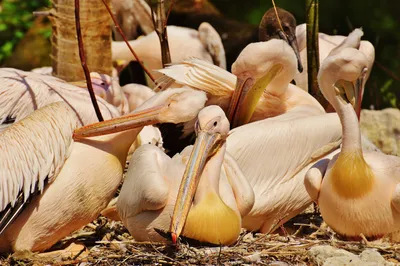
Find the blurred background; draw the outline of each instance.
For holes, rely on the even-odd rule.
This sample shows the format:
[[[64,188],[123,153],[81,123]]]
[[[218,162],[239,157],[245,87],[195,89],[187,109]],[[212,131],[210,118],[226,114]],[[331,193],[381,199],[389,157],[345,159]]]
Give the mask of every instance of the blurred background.
[[[357,27],[362,27],[365,33],[364,39],[370,41],[375,47],[376,51],[375,64],[364,95],[363,108],[382,109],[388,107],[400,107],[400,17],[398,13],[400,9],[400,1],[394,0],[383,0],[379,1],[365,0],[321,0],[319,8],[319,25],[320,31],[329,34],[347,35],[351,30]],[[50,45],[51,27],[46,17],[34,18],[31,12],[51,6],[48,0],[1,0],[0,5],[0,66],[7,66],[27,70],[37,67],[51,65],[49,54],[51,50]],[[202,20],[210,22],[221,33],[223,26],[217,24],[224,24],[226,28],[231,28],[236,39],[223,42],[225,46],[230,52],[231,62],[244,46],[251,41],[256,41],[256,28],[265,11],[273,6],[270,1],[260,0],[209,0],[210,4],[204,0],[178,0],[176,7],[179,11],[184,10],[184,13],[175,11],[171,15],[169,24],[181,25],[196,28]],[[305,1],[281,0],[275,0],[276,5],[293,13],[297,20],[298,25],[305,22]],[[202,16],[196,13],[204,13]],[[196,9],[191,8],[196,5]],[[219,11],[220,15],[215,15]]]

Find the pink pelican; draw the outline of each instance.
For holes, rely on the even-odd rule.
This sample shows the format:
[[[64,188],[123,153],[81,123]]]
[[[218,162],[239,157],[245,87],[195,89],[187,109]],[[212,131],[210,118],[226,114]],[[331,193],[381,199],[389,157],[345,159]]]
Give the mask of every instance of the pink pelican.
[[[308,91],[307,64],[306,34],[306,24],[301,24],[296,27],[296,33],[300,54],[300,58],[304,65],[304,71],[301,73],[297,72],[294,78],[296,85],[306,91]],[[334,35],[330,35],[322,33],[319,33],[319,58],[321,65],[326,58],[333,49],[341,44],[348,36]],[[368,62],[368,68],[366,77],[364,82],[366,82],[370,74],[375,58],[375,50],[373,45],[368,41],[363,40],[359,45],[359,50],[364,53],[367,58]]]
[[[217,106],[209,106],[200,111],[196,125],[197,140],[194,146],[188,146],[182,153],[170,158],[157,148],[151,145],[141,146],[134,154],[131,159],[131,163],[117,203],[117,208],[122,221],[137,241],[166,241],[153,229],[155,228],[167,231],[176,225],[179,229],[178,235],[182,229],[183,223],[179,223],[180,220],[173,220],[171,225],[171,217],[178,217],[174,211],[174,205],[185,208],[187,219],[181,235],[203,242],[226,245],[236,242],[241,230],[241,217],[249,212],[254,202],[254,195],[252,189],[235,162],[229,154],[225,152],[226,148],[225,140],[229,131],[229,123],[222,109]],[[191,200],[187,201],[182,193],[187,190]],[[181,180],[187,180],[180,188]]]
[[[0,136],[0,178],[0,252],[23,250],[40,251],[46,250],[59,240],[96,218],[112,198],[121,181],[128,151],[143,126],[163,122],[182,122],[193,119],[204,106],[206,99],[205,93],[185,88],[169,90],[155,95],[134,112],[125,116],[79,128],[81,122],[75,111],[65,102],[54,103],[40,109],[6,129]]]
[[[342,126],[343,141],[340,153],[336,154],[333,159],[321,161],[308,171],[305,180],[305,184],[310,197],[318,203],[322,216],[327,224],[339,234],[349,237],[358,237],[362,234],[366,237],[378,237],[400,230],[400,158],[383,154],[379,152],[369,152],[362,149],[361,136],[358,119],[360,111],[354,112],[360,105],[364,82],[370,64],[369,59],[361,50],[359,43],[355,42],[339,46],[331,51],[328,57],[323,62],[318,77],[319,85],[324,96],[331,104],[339,115]],[[363,34],[361,30],[357,29],[352,34],[355,39],[360,38]]]

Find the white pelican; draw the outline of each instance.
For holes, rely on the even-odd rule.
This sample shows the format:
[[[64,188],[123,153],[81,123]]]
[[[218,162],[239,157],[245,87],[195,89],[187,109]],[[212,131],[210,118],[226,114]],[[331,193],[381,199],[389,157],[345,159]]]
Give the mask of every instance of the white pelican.
[[[206,101],[205,93],[185,88],[168,90],[152,97],[132,114],[76,129],[80,123],[75,113],[66,102],[55,103],[41,109],[11,126],[0,135],[0,193],[0,252],[23,250],[42,251],[47,249],[59,240],[96,218],[112,198],[121,180],[128,150],[143,126],[163,122],[182,122],[195,118]]]
[[[358,45],[344,46],[334,49],[322,64],[318,77],[319,83],[322,93],[335,109],[339,115],[342,126],[343,140],[341,151],[331,160],[321,161],[308,172],[305,179],[305,184],[312,199],[318,203],[323,218],[328,225],[339,234],[349,237],[359,237],[361,233],[366,237],[377,237],[400,230],[400,158],[383,154],[379,152],[367,152],[361,148],[361,136],[357,114],[353,108],[358,108],[362,93],[366,69],[369,64],[368,57],[358,49]],[[361,30],[357,29],[351,34],[359,38],[363,35]]]
[[[308,91],[307,63],[306,33],[306,24],[301,24],[296,27],[296,33],[300,55],[301,60],[304,66],[304,71],[301,73],[297,72],[294,78],[296,85],[306,91]],[[333,49],[342,43],[348,36],[334,35],[330,35],[322,33],[319,33],[319,56],[320,64],[322,64],[325,59]],[[363,40],[359,45],[359,50],[364,53],[367,58],[368,62],[368,69],[366,77],[364,82],[366,82],[371,72],[375,57],[375,50],[373,45],[368,41]]]
[[[276,117],[266,119],[247,124],[236,128],[231,131],[227,140],[227,150],[233,157],[251,185],[255,194],[255,202],[253,208],[243,219],[243,227],[249,230],[269,233],[275,228],[301,212],[312,202],[304,186],[304,176],[306,172],[316,161],[325,156],[332,156],[329,154],[339,146],[341,138],[340,122],[336,113],[321,115],[318,109],[301,106],[291,111]]]
[[[98,121],[97,117],[93,108],[88,92],[81,89],[82,88],[88,89],[85,81],[72,82],[68,83],[53,76],[21,71],[16,69],[2,68],[0,71],[0,81],[4,82],[0,90],[0,125],[0,132],[7,128],[10,124],[23,118],[31,113],[35,110],[48,104],[62,100],[68,103],[76,112],[80,120],[80,126],[90,124]],[[118,79],[113,79],[107,75],[94,72],[90,74],[94,91],[101,111],[104,119],[108,119],[129,113],[155,94],[151,89],[145,86],[137,84],[129,84],[121,88],[118,83]],[[138,140],[132,148],[132,151],[141,144],[148,143],[153,143],[158,146],[162,145],[162,140],[161,133],[158,128],[151,126],[147,126],[140,132]],[[117,109],[103,101],[105,100],[116,107]]]
[[[0,101],[0,124],[17,121],[25,117],[34,111],[48,104],[59,101],[65,101],[77,113],[80,126],[89,124],[98,121],[88,92],[55,77],[47,75],[43,75],[31,72],[27,72],[10,68],[0,68]],[[104,119],[117,118],[120,114],[116,108],[97,96],[98,104]]]
[[[209,104],[217,104],[227,111],[236,86],[245,92],[256,90],[262,96],[259,101],[252,102],[255,97],[242,96],[242,102],[251,104],[250,111],[241,113],[244,117],[254,110],[253,116],[245,119],[240,124],[278,115],[284,113],[293,108],[300,105],[309,105],[319,108],[324,112],[322,108],[319,104],[313,97],[296,86],[290,83],[296,73],[297,63],[296,55],[293,50],[284,40],[272,39],[270,41],[254,43],[249,44],[241,53],[233,65],[231,73],[201,60],[196,59],[190,60],[186,60],[179,64],[175,64],[159,71],[172,79],[179,84],[186,85],[199,90],[203,90],[209,94]]]
[[[207,104],[217,104],[228,113],[231,120],[231,128],[250,122],[283,114],[299,106],[308,106],[318,109],[320,114],[325,112],[321,105],[311,95],[294,85],[290,83],[297,70],[297,59],[293,50],[284,40],[272,39],[268,41],[249,44],[241,53],[232,67],[232,73],[206,62],[198,59],[187,60],[179,64],[172,65],[159,71],[170,78],[163,77],[161,86],[164,88],[171,83],[171,79],[177,83],[207,92],[209,100]],[[177,136],[162,129],[165,148],[171,150],[178,147],[175,142],[178,138],[180,142],[193,132],[193,124],[180,125]]]
[[[157,148],[150,145],[141,146],[134,154],[118,199],[117,208],[122,221],[136,240],[141,241],[166,241],[153,228],[169,231],[172,226],[174,233],[179,235],[187,215],[187,221],[181,235],[203,242],[226,245],[234,243],[240,234],[241,224],[241,217],[249,212],[254,202],[254,194],[246,179],[230,155],[225,152],[226,146],[225,142],[229,129],[229,123],[223,111],[217,106],[209,106],[200,111],[196,125],[197,140],[194,146],[189,146],[180,154],[175,155],[172,159]],[[178,191],[181,180],[188,181],[180,188],[179,193],[183,192],[186,188],[190,190],[187,198],[181,198]],[[183,213],[183,218],[178,214],[182,206],[192,207],[190,212]],[[177,207],[177,213],[173,212],[175,203]],[[171,226],[171,217],[176,218]]]
[[[224,69],[226,68],[226,62],[224,49],[220,37],[210,24],[206,23],[202,23],[199,27],[198,31],[184,27],[172,26],[167,26],[169,45],[172,63],[179,62],[191,58],[198,58],[212,63],[214,62]],[[154,31],[146,36],[145,36],[129,42],[131,46],[140,59],[150,71],[162,68],[160,43],[157,35]],[[112,58],[114,61],[121,60],[128,61],[135,60],[128,47],[125,42],[112,42]]]

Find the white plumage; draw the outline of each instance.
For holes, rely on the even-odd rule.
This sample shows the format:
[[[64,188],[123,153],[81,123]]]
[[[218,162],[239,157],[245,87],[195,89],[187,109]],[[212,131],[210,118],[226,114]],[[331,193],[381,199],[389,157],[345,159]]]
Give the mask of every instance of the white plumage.
[[[15,119],[17,121],[25,117],[34,111],[44,106],[54,102],[63,101],[67,103],[76,113],[79,121],[79,125],[85,125],[98,121],[88,93],[87,91],[68,83],[55,77],[8,68],[1,68],[0,71],[0,105],[0,124],[10,118]],[[106,120],[120,115],[117,109],[99,97],[96,98],[104,119]]]
[[[189,58],[196,58],[204,60],[211,63],[214,61],[218,62],[220,67],[226,67],[226,61],[222,42],[217,32],[208,24],[203,26],[204,22],[199,29],[201,32],[201,36],[199,35],[199,31],[189,28],[174,26],[167,26],[169,46],[171,56],[171,60],[173,63],[182,61]],[[161,53],[161,49],[159,40],[157,35],[153,30],[153,32],[136,40],[129,41],[131,46],[140,59],[150,71],[162,68]],[[131,61],[132,60],[136,61],[125,42],[112,42],[112,58],[114,61],[119,60]],[[205,30],[201,28],[210,28],[213,30]],[[204,45],[203,43],[210,43],[210,45]],[[213,49],[210,54],[208,49]],[[216,59],[212,59],[214,55]],[[158,73],[157,77],[161,77]]]
[[[19,193],[23,193],[23,201],[25,202],[31,194],[37,189],[42,193],[46,178],[50,183],[60,171],[65,161],[69,156],[73,142],[71,137],[74,129],[79,126],[79,121],[75,113],[65,103],[59,102],[47,106],[20,121],[12,127],[0,134],[0,174],[2,181],[0,184],[0,212],[4,210],[9,203],[13,207],[18,197]]]
[[[0,215],[0,229],[6,229],[0,236],[0,252],[23,250],[42,251],[50,247],[59,240],[96,218],[112,198],[121,180],[129,148],[136,138],[143,126],[160,122],[183,122],[193,119],[204,105],[206,98],[205,93],[182,88],[169,90],[156,95],[144,103],[136,113],[129,116],[88,126],[74,131],[76,141],[72,141],[72,132],[79,124],[79,119],[74,120],[75,113],[66,102],[56,103],[38,110],[26,118],[12,125],[1,136],[1,149],[8,152],[2,153],[0,165],[5,174],[0,176],[2,205],[7,207]],[[36,183],[43,192],[36,196],[23,208],[7,208],[8,203],[14,202],[19,191],[31,192]],[[87,132],[98,132],[104,125],[108,133],[116,132],[121,121],[131,126],[124,127],[126,131],[102,136],[103,132],[96,137],[82,138],[81,134],[88,136]],[[52,182],[43,189],[44,180],[47,176]],[[40,119],[47,126],[41,127]],[[13,138],[17,140],[5,142]]]
[[[241,53],[235,62],[232,66],[232,73],[204,61],[196,59],[186,60],[179,64],[174,64],[158,71],[169,77],[169,79],[161,78],[161,87],[164,88],[171,84],[171,79],[179,84],[184,85],[207,92],[209,96],[208,104],[217,104],[227,111],[234,90],[238,79],[242,80],[251,79],[248,83],[252,86],[260,86],[263,92],[250,121],[256,121],[261,119],[278,115],[284,113],[297,106],[302,105],[312,106],[320,109],[321,113],[324,111],[320,104],[310,95],[299,88],[289,83],[296,73],[297,65],[297,60],[295,54],[290,46],[282,40],[273,39],[269,41],[249,44]],[[269,83],[258,83],[273,67],[281,64],[283,69],[279,71]]]
[[[307,63],[306,33],[306,24],[301,24],[296,27],[296,37],[298,42],[301,60],[303,64],[304,69],[302,73],[297,72],[294,78],[296,85],[306,91],[308,91]],[[319,54],[320,66],[332,50],[343,42],[348,36],[336,35],[330,35],[323,33],[319,33]],[[368,63],[368,70],[365,81],[367,80],[371,72],[373,65],[375,57],[375,50],[373,45],[369,41],[363,40],[359,44],[359,50],[367,57]]]
[[[337,114],[321,114],[318,109],[303,107],[298,107],[289,112],[276,117],[262,120],[241,126],[232,130],[227,139],[227,151],[232,155],[250,183],[255,193],[255,203],[249,214],[243,218],[243,226],[250,230],[257,230],[267,234],[274,226],[278,226],[298,214],[312,202],[306,191],[303,182],[306,171],[314,162],[322,157],[326,156],[340,145],[341,135],[340,123]]]

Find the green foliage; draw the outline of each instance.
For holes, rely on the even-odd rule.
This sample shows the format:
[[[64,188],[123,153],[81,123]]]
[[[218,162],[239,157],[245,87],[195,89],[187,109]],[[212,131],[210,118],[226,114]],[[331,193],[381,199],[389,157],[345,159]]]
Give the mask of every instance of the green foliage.
[[[7,57],[11,55],[16,44],[21,40],[25,33],[31,26],[33,21],[33,17],[32,12],[44,7],[50,6],[49,0],[3,0],[0,4],[0,64],[2,64]],[[45,37],[50,38],[51,32],[47,31],[43,33]]]
[[[387,107],[400,107],[400,80],[400,17],[398,13],[400,9],[400,1],[390,0],[377,1],[371,0],[324,0],[319,2],[319,31],[329,34],[349,35],[347,34],[356,27],[362,27],[365,33],[363,39],[371,42],[375,48],[375,64],[368,82],[366,88],[363,101],[363,108],[368,108],[372,105],[377,109],[381,109]],[[246,1],[238,0],[210,0],[226,16],[245,22],[253,24],[258,24],[266,10],[272,7],[272,0],[256,0]],[[285,9],[293,13],[297,20],[298,24],[305,23],[305,0],[275,0],[276,5]]]

